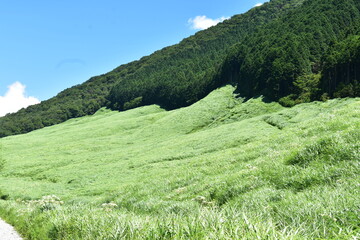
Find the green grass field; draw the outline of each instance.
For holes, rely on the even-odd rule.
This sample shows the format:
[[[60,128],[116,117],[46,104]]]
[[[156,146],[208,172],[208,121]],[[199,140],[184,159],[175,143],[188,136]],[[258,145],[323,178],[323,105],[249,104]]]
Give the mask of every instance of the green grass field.
[[[155,105],[143,107],[123,112],[117,112],[101,109],[95,115],[70,120],[64,123],[25,134],[1,139],[0,190],[0,216],[13,224],[22,235],[29,239],[360,239],[360,99],[341,99],[297,105],[292,108],[284,108],[276,103],[266,103],[259,98],[244,102],[233,94],[234,88],[228,85],[213,92],[204,99],[191,106],[171,111],[166,111]],[[57,197],[42,197],[55,194]]]

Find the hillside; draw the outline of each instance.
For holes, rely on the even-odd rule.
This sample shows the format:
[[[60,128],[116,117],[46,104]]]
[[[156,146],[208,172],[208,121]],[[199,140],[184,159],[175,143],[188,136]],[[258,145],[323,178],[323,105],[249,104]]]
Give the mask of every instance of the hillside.
[[[338,68],[338,75],[329,79],[328,69],[330,64],[340,61],[339,54],[343,65],[351,61],[353,66],[360,61],[359,55],[360,47],[346,39],[356,38],[360,30],[360,7],[358,1],[338,1],[334,0],[328,1],[312,0],[306,2],[300,7],[272,22],[263,26],[256,32],[247,36],[245,41],[238,43],[232,50],[224,64],[220,79],[231,78],[238,86],[238,90],[241,95],[249,97],[260,95],[265,95],[275,100],[288,96],[297,97],[298,102],[305,102],[313,100],[320,100],[323,95],[333,97],[334,92],[341,91],[338,86],[342,84],[346,85],[353,84],[357,81],[356,72]],[[333,45],[342,45],[341,51]],[[331,89],[325,87],[331,81]],[[356,91],[355,95],[360,96],[360,92]],[[342,76],[348,75],[345,80]]]
[[[32,239],[255,239],[356,239],[360,237],[359,188],[360,130],[360,98],[340,99],[302,104],[287,109],[276,103],[265,103],[261,97],[245,101],[237,97],[231,85],[216,90],[200,101],[188,107],[167,111],[156,105],[146,106],[123,112],[110,111],[103,108],[93,115],[69,120],[61,124],[24,134],[0,139],[4,163],[0,171],[0,199],[0,215],[16,226],[24,236]]]
[[[267,3],[194,35],[173,46],[167,47],[141,59],[121,66],[106,74],[92,78],[82,84],[66,89],[53,98],[13,114],[0,118],[0,217],[13,225],[27,239],[91,240],[96,239],[345,239],[360,239],[360,66],[360,0],[272,0]]]
[[[166,109],[174,109],[190,105],[201,99],[216,88],[229,83],[237,86],[237,92],[248,98],[263,95],[286,106],[292,106],[299,103],[317,100],[324,100],[335,97],[351,97],[360,96],[359,72],[360,46],[357,41],[360,35],[360,5],[358,1],[352,0],[337,1],[309,0],[273,0],[260,7],[254,8],[244,14],[234,16],[230,19],[207,30],[199,32],[176,45],[165,48],[137,61],[123,65],[106,74],[93,78],[82,84],[63,91],[55,97],[41,103],[0,119],[0,137],[29,132],[36,129],[60,123],[68,119],[92,114],[102,107],[108,107],[114,110],[125,110],[146,105],[157,104]]]
[[[320,0],[309,0],[305,1],[285,1],[287,5],[280,8],[289,8],[275,19],[257,27],[255,31],[246,31],[237,36],[237,43],[227,51],[225,60],[219,65],[211,61],[199,62],[210,67],[205,67],[206,71],[190,67],[197,62],[190,57],[184,59],[182,65],[174,65],[171,59],[157,60],[145,68],[141,68],[132,75],[124,79],[113,87],[109,96],[111,108],[123,110],[127,108],[156,103],[169,109],[185,106],[198,100],[215,88],[225,83],[231,83],[237,86],[237,91],[244,97],[252,97],[260,95],[264,95],[273,100],[279,100],[284,97],[295,99],[282,99],[285,105],[289,105],[289,100],[294,100],[299,97],[298,102],[304,102],[325,97],[327,89],[321,88],[318,78],[322,78],[323,65],[327,63],[322,59],[327,56],[329,48],[334,44],[359,33],[360,9],[358,1],[348,0],[341,1],[335,0],[326,1]],[[279,1],[272,1],[267,5],[258,9],[256,14],[268,12],[267,7],[278,6]],[[166,65],[167,72],[158,70],[159,65]],[[332,87],[337,88],[342,79],[340,77]],[[351,78],[345,85],[358,79]],[[206,43],[200,44],[207,51]],[[256,19],[261,16],[251,16],[252,20]],[[191,50],[197,51],[196,44]],[[304,97],[304,95],[315,95],[310,97]],[[305,89],[299,86],[306,85]],[[360,92],[354,94],[359,96]],[[216,34],[220,38],[220,34]]]
[[[161,92],[166,92],[170,89],[167,86],[156,86],[154,81],[174,83],[179,81],[180,92],[171,86],[171,96],[169,108],[188,105],[204,97],[222,83],[216,82],[209,84],[208,80],[216,71],[216,67],[220,66],[229,48],[250,33],[254,32],[259,27],[273,20],[295,8],[305,0],[275,0],[259,8],[255,8],[244,14],[234,16],[229,20],[207,30],[199,32],[193,36],[185,39],[176,45],[165,48],[139,60],[121,66],[106,74],[92,78],[84,83],[65,90],[53,98],[10,115],[0,118],[0,137],[29,132],[33,130],[63,122],[68,119],[92,114],[102,107],[107,106],[118,109],[124,109],[124,103],[121,99],[125,99],[126,104],[125,108],[131,108],[138,105],[134,99],[140,96],[138,91],[149,91],[153,94],[159,94],[162,105],[168,99],[163,99],[157,88],[161,87]],[[191,92],[182,96],[186,82],[198,85]],[[112,91],[117,94],[115,99],[114,94],[108,95],[116,84],[124,85],[124,89],[118,87]],[[145,96],[142,105],[149,103]],[[118,92],[126,89],[126,93]]]

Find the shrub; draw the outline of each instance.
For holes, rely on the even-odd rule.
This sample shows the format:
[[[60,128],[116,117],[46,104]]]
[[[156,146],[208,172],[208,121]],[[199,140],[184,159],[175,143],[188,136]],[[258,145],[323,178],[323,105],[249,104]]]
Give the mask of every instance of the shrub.
[[[287,107],[292,107],[296,104],[295,100],[296,96],[295,94],[291,94],[287,96],[279,99],[279,102],[282,106]]]
[[[137,97],[130,101],[125,103],[123,108],[125,109],[123,110],[126,110],[134,108],[141,106],[142,102],[143,97],[142,99],[142,97]]]

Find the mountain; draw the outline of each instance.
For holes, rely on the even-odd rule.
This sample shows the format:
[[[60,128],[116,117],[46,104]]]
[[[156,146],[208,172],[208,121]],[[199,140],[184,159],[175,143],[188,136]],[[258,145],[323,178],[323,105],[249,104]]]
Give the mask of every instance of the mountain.
[[[0,217],[13,224],[25,239],[83,239],[360,239],[360,170],[359,166],[360,154],[360,82],[360,0],[273,0],[266,4],[185,39],[178,44],[161,50],[59,93],[56,97],[0,119],[0,134],[7,137],[0,138]],[[25,132],[30,133],[7,136]]]
[[[237,42],[250,32],[255,31],[258,27],[275,19],[296,7],[292,2],[300,3],[304,0],[289,1],[285,0],[277,0],[258,8],[255,8],[244,14],[234,16],[229,20],[207,30],[199,32],[176,45],[165,48],[139,60],[121,66],[106,74],[92,78],[84,83],[65,90],[54,97],[37,105],[31,106],[16,113],[0,118],[0,137],[29,132],[36,129],[60,123],[71,118],[92,114],[101,107],[108,105],[113,108],[124,109],[123,103],[117,103],[114,94],[110,95],[111,102],[106,101],[110,91],[117,83],[122,84],[134,80],[134,84],[141,84],[148,79],[148,72],[151,72],[152,79],[161,78],[163,82],[167,79],[187,79],[194,82],[204,76],[210,76],[217,70],[213,67],[220,65],[228,48]],[[211,86],[198,86],[198,92],[186,104],[193,102],[203,97],[219,84]],[[138,97],[136,90],[132,93],[128,91],[123,97],[127,100]],[[120,88],[116,88],[113,92],[118,92]],[[124,107],[130,107],[131,103]]]
[[[167,110],[187,106],[201,99],[213,90],[227,83],[237,86],[237,91],[241,96],[249,98],[255,96],[263,95],[272,100],[278,101],[285,106],[316,100],[324,100],[334,97],[359,96],[358,70],[359,56],[359,46],[355,40],[360,33],[360,3],[355,0],[331,0],[327,1],[317,0],[273,0],[260,7],[255,8],[244,14],[237,15],[216,26],[183,40],[179,44],[165,48],[139,60],[122,66],[106,74],[92,78],[87,82],[64,91],[53,98],[10,115],[0,118],[0,137],[32,131],[32,130],[59,123],[71,118],[92,114],[102,107],[106,106],[114,110],[123,110],[156,103]],[[348,50],[347,44],[351,45],[351,54]]]
[[[167,70],[172,73],[166,74],[156,68],[161,60],[146,68],[141,69],[119,83],[111,90],[110,97],[111,107],[122,110],[134,104],[136,105],[158,104],[170,109],[185,106],[198,100],[210,91],[225,83],[231,83],[237,86],[237,89],[241,96],[248,97],[264,95],[272,100],[278,100],[286,105],[289,101],[286,97],[301,101],[318,99],[327,92],[323,89],[316,90],[321,81],[326,82],[326,79],[322,79],[321,73],[327,63],[321,60],[326,57],[331,46],[359,33],[360,10],[358,1],[348,0],[342,1],[332,0],[328,1],[314,0],[306,1],[285,1],[290,9],[271,21],[257,27],[255,31],[248,31],[237,36],[237,42],[226,53],[225,59],[220,66],[211,62],[209,67],[204,67],[205,71],[194,71],[190,64],[197,62],[188,57],[181,67],[175,67],[171,60],[163,60]],[[318,81],[312,89],[304,89],[300,87],[311,85],[316,80]],[[272,1],[270,5],[275,7],[278,1]],[[349,83],[355,80],[349,74]],[[267,12],[266,7],[257,10]],[[337,88],[338,83],[332,87]],[[200,46],[206,46],[206,42]],[[311,94],[311,98],[305,96]],[[209,61],[202,64],[207,65]]]

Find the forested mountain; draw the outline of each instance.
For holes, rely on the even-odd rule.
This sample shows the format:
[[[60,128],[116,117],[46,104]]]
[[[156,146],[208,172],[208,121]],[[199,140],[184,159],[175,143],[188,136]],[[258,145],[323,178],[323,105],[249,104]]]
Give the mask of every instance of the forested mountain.
[[[290,10],[298,7],[304,0],[281,0],[279,1],[274,1],[259,8],[255,8],[245,14],[236,16],[220,25],[198,33],[194,36],[184,40],[179,44],[163,50],[157,54],[150,56],[144,65],[133,74],[126,77],[112,89],[109,98],[111,108],[122,110],[140,105],[152,104],[156,103],[166,108],[171,109],[188,105],[195,102],[204,97],[212,90],[229,81],[229,79],[215,79],[214,77],[228,52],[229,47],[236,43],[246,41],[247,36],[258,31],[260,27],[268,24],[278,18],[287,14]]]
[[[287,95],[296,93],[297,87],[295,81],[306,81],[306,78],[313,79],[308,75],[317,74],[322,70],[322,58],[324,54],[332,44],[342,40],[348,36],[356,33],[360,19],[360,12],[354,1],[344,1],[334,0],[326,1],[316,0],[306,1],[300,8],[295,9],[278,19],[260,28],[260,30],[247,36],[244,41],[237,44],[234,48],[232,53],[228,55],[227,59],[224,64],[222,74],[219,79],[230,78],[238,85],[238,89],[241,95],[251,97],[259,94],[266,95],[274,99],[278,99]]]
[[[14,114],[10,114],[0,119],[0,137],[16,134],[24,133],[47,126],[57,124],[71,118],[92,114],[101,107],[107,104],[113,108],[124,110],[124,102],[131,102],[125,104],[125,108],[136,106],[136,97],[145,96],[141,104],[153,103],[147,98],[153,98],[153,94],[164,93],[170,90],[164,83],[169,80],[171,88],[176,82],[181,83],[169,92],[173,97],[170,102],[181,102],[181,104],[168,104],[173,107],[190,104],[203,97],[218,85],[208,84],[204,78],[209,79],[217,71],[215,67],[221,64],[226,54],[227,49],[251,32],[255,31],[258,27],[271,21],[286,13],[305,0],[276,0],[259,8],[255,8],[244,14],[234,16],[229,20],[207,30],[199,32],[176,45],[165,48],[139,60],[119,67],[108,73],[100,76],[94,77],[82,84],[65,90],[54,97],[37,105],[33,105]],[[188,87],[196,84],[196,88],[184,96],[180,96]],[[116,83],[120,84],[109,97],[110,102],[105,101],[111,89]],[[203,85],[198,85],[199,81],[204,81]],[[165,99],[160,94],[159,99]],[[157,89],[163,85],[164,89]],[[124,88],[118,87],[124,84]],[[154,83],[163,83],[157,85]]]
[[[190,59],[179,68],[173,67],[171,59],[167,63],[169,74],[164,71],[158,71],[152,67],[138,71],[133,75],[119,83],[113,88],[110,95],[111,107],[122,110],[134,104],[159,104],[168,108],[177,108],[195,102],[216,87],[229,82],[237,85],[240,96],[249,97],[264,95],[274,100],[279,100],[285,105],[292,105],[296,102],[312,100],[320,97],[327,89],[317,89],[321,78],[320,71],[329,64],[321,61],[331,45],[342,41],[347,37],[357,33],[359,27],[360,17],[359,4],[353,0],[337,1],[309,0],[298,6],[299,1],[286,1],[291,9],[274,20],[260,26],[254,31],[248,31],[244,34],[240,34],[235,45],[227,51],[227,55],[221,66],[216,65],[217,61],[207,61],[201,64],[205,67],[193,70],[192,64],[198,62]],[[268,10],[260,7],[259,12]],[[354,66],[359,63],[352,59]],[[339,84],[332,84],[333,89]],[[345,58],[349,54],[343,53]],[[278,2],[272,0],[272,4]],[[342,58],[343,62],[348,60]]]
[[[123,110],[149,104],[158,104],[167,109],[171,109],[189,105],[206,96],[209,92],[226,83],[235,84],[241,96],[249,97],[264,95],[287,106],[301,102],[332,97],[359,96],[359,78],[359,40],[360,4],[358,0],[273,0],[260,7],[255,8],[244,14],[234,16],[230,19],[207,30],[199,32],[176,45],[165,48],[139,60],[122,66],[106,74],[92,78],[86,82],[63,91],[53,98],[13,114],[0,118],[0,137],[27,132],[62,122],[70,118],[91,114],[104,106],[119,110]]]

